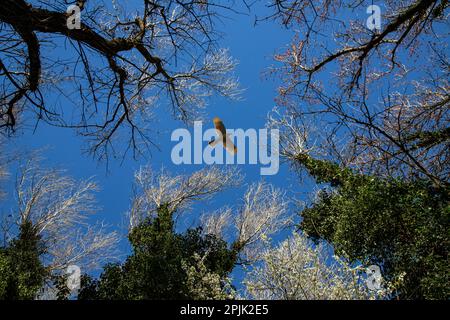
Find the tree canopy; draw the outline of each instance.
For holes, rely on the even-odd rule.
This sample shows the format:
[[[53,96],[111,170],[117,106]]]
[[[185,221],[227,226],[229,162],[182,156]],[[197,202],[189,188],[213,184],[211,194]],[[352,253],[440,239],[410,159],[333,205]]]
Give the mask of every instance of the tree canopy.
[[[173,217],[167,207],[161,207],[158,211],[156,218],[148,219],[137,226],[130,232],[129,237],[133,252],[123,264],[107,264],[98,281],[85,276],[83,286],[77,298],[82,299],[128,300],[147,299],[195,299],[196,295],[192,290],[197,286],[203,286],[200,281],[191,286],[189,282],[189,275],[187,267],[197,266],[196,256],[200,258],[208,273],[218,275],[222,281],[216,285],[225,287],[226,279],[236,263],[237,253],[230,249],[225,241],[213,235],[204,235],[201,228],[189,229],[182,234],[177,234],[174,229]],[[216,292],[211,290],[210,295],[202,298],[217,299]],[[221,295],[226,298],[226,291]]]
[[[66,282],[66,268],[73,265],[84,267],[79,300],[202,299],[265,298],[270,299],[450,299],[449,247],[450,199],[450,116],[448,28],[449,0],[384,0],[378,13],[373,1],[315,0],[226,1],[218,0],[140,0],[127,7],[126,2],[93,0],[0,0],[0,181],[16,176],[10,189],[1,186],[0,300],[27,300],[41,298],[44,290],[53,298],[73,298]],[[172,119],[188,126],[203,116],[213,94],[238,100],[242,93],[234,70],[238,63],[222,46],[219,24],[224,18],[238,13],[236,1],[251,15],[259,4],[265,6],[264,16],[257,16],[254,23],[278,23],[294,36],[284,48],[277,48],[270,74],[276,81],[276,106],[268,116],[267,128],[279,129],[280,154],[298,174],[307,173],[315,186],[310,198],[296,209],[298,189],[282,190],[264,181],[250,181],[241,197],[230,197],[226,205],[201,214],[195,204],[245,184],[241,174],[234,169],[211,166],[186,174],[153,171],[149,165],[136,170],[130,205],[127,238],[132,249],[123,260],[117,262],[118,235],[102,222],[91,223],[90,217],[99,209],[94,199],[99,186],[91,179],[79,181],[22,153],[9,161],[6,148],[20,130],[43,122],[51,126],[70,129],[85,138],[85,149],[98,159],[106,160],[132,152],[132,156],[148,155],[158,139],[155,118],[168,113]],[[375,264],[381,268],[384,287],[377,292],[369,292],[364,280],[364,267]],[[196,220],[189,228],[178,229],[177,219],[195,207]],[[232,275],[238,265],[245,274],[240,288],[233,286]],[[101,268],[100,277],[91,276],[94,268]],[[299,188],[310,188],[307,182]]]
[[[19,234],[17,238],[12,240],[6,247],[0,247],[0,300],[33,300],[38,294],[41,289],[48,274],[48,270],[43,264],[40,257],[44,254],[46,249],[40,236],[37,234],[36,229],[30,221],[24,221],[20,226]]]
[[[308,156],[299,156],[298,160],[319,183],[331,184],[332,188],[326,187],[319,190],[311,206],[301,211],[302,221],[299,227],[315,240],[324,239],[332,243],[339,254],[343,254],[354,261],[361,261],[367,265],[375,264],[381,266],[383,275],[388,281],[399,282],[397,289],[399,297],[407,299],[449,299],[450,293],[448,266],[450,238],[448,234],[450,218],[449,188],[436,188],[431,182],[422,180],[408,181],[397,179],[383,179],[378,177],[356,174],[347,169],[326,161],[316,160]]]

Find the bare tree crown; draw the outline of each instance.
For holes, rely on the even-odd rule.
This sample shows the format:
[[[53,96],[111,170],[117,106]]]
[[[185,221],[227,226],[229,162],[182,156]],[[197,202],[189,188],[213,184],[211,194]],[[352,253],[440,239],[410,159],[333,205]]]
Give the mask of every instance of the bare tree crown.
[[[214,1],[155,1],[145,0],[135,3],[131,11],[117,1],[110,3],[102,1],[41,1],[5,0],[0,3],[0,128],[3,133],[9,133],[31,116],[36,121],[42,121],[55,126],[75,129],[80,134],[88,138],[89,150],[101,158],[106,157],[113,146],[122,147],[123,151],[132,150],[135,156],[152,143],[150,122],[154,110],[158,104],[171,104],[174,117],[186,121],[192,120],[206,104],[208,98],[214,92],[233,98],[239,93],[237,83],[230,73],[235,65],[235,61],[229,57],[227,51],[217,47],[217,35],[214,25],[218,18],[218,12],[229,8],[227,4]],[[77,4],[81,11],[80,28],[69,28],[67,22],[71,15],[68,6]],[[118,145],[113,142],[125,138],[128,143]]]
[[[321,147],[322,151],[345,165],[350,165],[365,172],[401,177],[419,177],[431,180],[437,185],[448,185],[449,171],[449,97],[448,20],[449,1],[418,0],[400,1],[384,1],[381,10],[381,24],[379,30],[366,28],[367,10],[372,1],[301,1],[279,0],[273,2],[276,12],[274,17],[279,18],[284,24],[297,30],[298,34],[286,50],[275,58],[283,64],[280,74],[285,83],[279,90],[279,104],[288,108],[288,116],[294,117],[299,125],[314,125],[321,129],[319,134],[310,136]]]

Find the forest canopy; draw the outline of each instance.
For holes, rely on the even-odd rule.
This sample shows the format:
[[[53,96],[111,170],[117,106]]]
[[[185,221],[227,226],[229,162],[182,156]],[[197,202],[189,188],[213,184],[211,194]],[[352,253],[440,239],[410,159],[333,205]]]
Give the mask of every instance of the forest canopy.
[[[320,1],[292,0],[249,1],[191,0],[140,0],[132,4],[113,0],[1,0],[0,11],[0,300],[67,299],[94,300],[205,300],[264,299],[273,300],[450,299],[449,259],[450,187],[449,1],[445,0]],[[244,119],[255,128],[263,118],[266,130],[277,130],[284,173],[270,182],[252,174],[248,166],[221,164],[184,167],[152,156],[171,142],[170,125],[191,129],[194,121],[213,118],[217,137],[206,145],[222,144],[226,152],[228,134],[216,111],[241,125]],[[76,174],[58,168],[71,144],[54,159],[47,150],[20,150],[29,136],[57,146],[57,132],[74,132],[85,150],[99,167],[114,160],[135,173],[129,185],[122,176],[108,187],[108,215],[121,216],[122,228],[102,219],[101,184],[82,173],[81,155]],[[252,66],[243,65],[231,54],[250,40],[261,42],[241,55],[257,61],[270,49],[271,60],[254,76]],[[223,110],[213,105],[220,98],[231,104],[248,99],[268,106]],[[241,22],[251,29],[272,28],[280,40],[263,36],[248,40]],[[71,287],[72,275],[66,271],[75,265],[79,270],[76,288]],[[234,23],[241,42],[228,41]],[[241,84],[249,75],[266,83]],[[377,278],[367,271],[374,266],[380,270]],[[42,125],[53,130],[51,135],[37,129]],[[113,206],[118,203],[127,207],[126,213]],[[278,46],[285,36],[290,41]],[[245,152],[238,146],[232,153]]]

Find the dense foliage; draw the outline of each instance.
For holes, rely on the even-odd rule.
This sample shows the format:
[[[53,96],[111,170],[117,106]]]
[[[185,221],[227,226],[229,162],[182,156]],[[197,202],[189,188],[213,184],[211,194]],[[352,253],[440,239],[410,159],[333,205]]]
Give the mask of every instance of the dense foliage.
[[[34,299],[43,285],[47,272],[40,259],[40,256],[45,253],[45,248],[33,225],[29,222],[25,222],[21,225],[18,237],[10,242],[6,247],[0,248],[0,300],[27,300]]]
[[[429,298],[448,299],[450,295],[450,278],[448,265],[450,241],[448,232],[450,218],[449,189],[434,186],[430,183],[422,180],[406,181],[395,179],[385,179],[352,173],[349,169],[342,169],[335,164],[314,159],[308,156],[300,156],[296,159],[320,182],[329,183],[334,187],[321,189],[312,205],[301,212],[303,219],[299,227],[315,239],[325,239],[332,243],[339,253],[344,253],[354,261],[361,261],[368,265],[375,264],[382,266],[383,275],[387,280],[399,282],[398,291],[399,297],[408,299]]]
[[[78,299],[190,299],[195,298],[192,292],[192,288],[189,284],[188,274],[185,265],[196,265],[195,256],[204,257],[204,264],[210,272],[225,278],[233,268],[236,258],[236,254],[227,248],[227,243],[213,235],[202,235],[202,228],[189,229],[183,234],[176,234],[171,212],[165,208],[160,208],[156,217],[147,219],[129,233],[129,239],[134,251],[123,264],[110,264],[106,266],[98,281],[87,276],[83,278],[81,291]]]

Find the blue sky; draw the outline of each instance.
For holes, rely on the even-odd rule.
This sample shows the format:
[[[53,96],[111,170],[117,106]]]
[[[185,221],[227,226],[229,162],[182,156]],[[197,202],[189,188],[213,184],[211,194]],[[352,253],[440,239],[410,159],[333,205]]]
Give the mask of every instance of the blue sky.
[[[134,159],[127,157],[123,162],[119,159],[109,159],[108,170],[105,162],[99,162],[91,156],[82,152],[86,141],[69,129],[54,128],[41,122],[35,132],[29,129],[20,131],[14,139],[14,144],[17,149],[30,151],[45,148],[43,166],[66,169],[69,175],[77,179],[87,179],[93,176],[101,188],[97,195],[98,203],[101,209],[93,220],[103,220],[111,225],[112,229],[119,231],[124,238],[119,247],[125,256],[129,251],[126,236],[127,220],[125,214],[129,208],[133,182],[133,174],[140,166],[149,164],[153,169],[158,170],[163,167],[173,174],[189,173],[204,167],[206,165],[174,165],[170,157],[171,149],[176,143],[169,140],[173,129],[185,127],[183,123],[167,117],[169,107],[162,106],[156,111],[155,134],[153,141],[157,143],[160,149],[153,148],[146,158]],[[218,97],[213,97],[206,111],[209,122],[204,123],[204,129],[213,127],[212,119],[216,116],[220,117],[228,128],[263,128],[269,111],[275,106],[276,89],[278,84],[276,78],[265,75],[269,67],[274,65],[274,54],[283,50],[290,42],[293,32],[284,28],[277,22],[265,22],[254,25],[255,11],[248,15],[231,15],[218,25],[223,36],[220,46],[229,49],[230,53],[239,63],[235,72],[243,89],[242,100],[237,102]],[[311,183],[299,183],[299,177],[285,164],[281,164],[278,175],[260,177],[260,165],[239,165],[241,172],[246,175],[244,182],[241,186],[219,194],[211,201],[199,203],[190,214],[180,220],[179,231],[196,224],[201,213],[215,210],[224,205],[237,206],[248,184],[263,180],[288,191],[290,195],[298,199],[311,190]],[[49,99],[48,103],[60,103]]]

